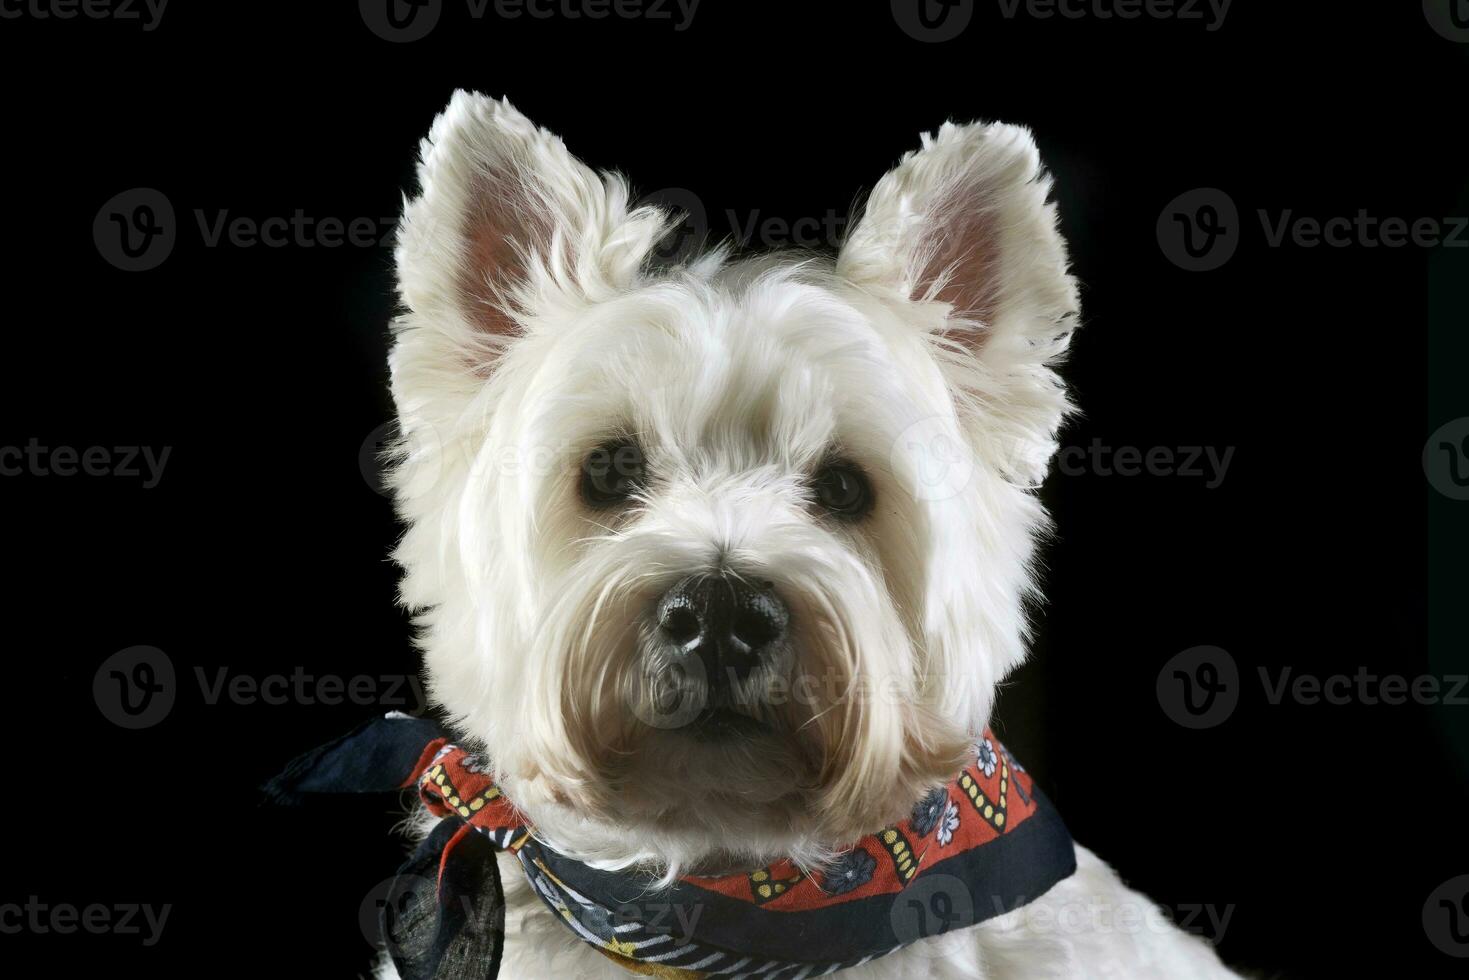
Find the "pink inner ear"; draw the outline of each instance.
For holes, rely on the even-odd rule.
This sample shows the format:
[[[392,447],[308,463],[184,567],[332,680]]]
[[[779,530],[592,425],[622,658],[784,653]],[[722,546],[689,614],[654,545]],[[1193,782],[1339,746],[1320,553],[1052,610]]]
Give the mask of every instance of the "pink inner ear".
[[[959,184],[940,196],[925,221],[928,231],[922,244],[926,259],[914,291],[917,297],[926,297],[937,282],[943,281],[934,297],[952,305],[952,315],[974,321],[985,327],[991,324],[1000,302],[999,231],[995,226],[996,215],[986,207],[984,196],[976,186]],[[983,343],[985,331],[961,330],[950,334],[957,340],[973,346]]]
[[[528,204],[535,198],[533,192],[513,178],[499,174],[483,173],[472,179],[468,192],[469,207],[462,229],[464,244],[458,287],[463,310],[474,325],[487,334],[506,336],[516,332],[516,323],[505,309],[507,288],[525,276],[525,255],[542,248],[549,236],[549,223]]]

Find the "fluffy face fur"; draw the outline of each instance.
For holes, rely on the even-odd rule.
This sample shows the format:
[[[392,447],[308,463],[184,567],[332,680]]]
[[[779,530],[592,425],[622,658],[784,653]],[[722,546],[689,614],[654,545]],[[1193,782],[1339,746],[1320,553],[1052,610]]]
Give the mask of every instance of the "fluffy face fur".
[[[649,207],[632,209],[621,177],[594,173],[504,101],[458,92],[421,146],[420,193],[406,205],[396,253],[402,304],[390,366],[402,433],[392,477],[406,532],[398,549],[404,602],[417,614],[432,694],[462,730],[485,743],[504,788],[556,849],[607,866],[643,864],[669,874],[789,856],[812,864],[904,814],[929,787],[950,777],[989,714],[997,682],[1024,657],[1033,545],[1046,520],[1031,491],[1044,475],[1068,401],[1053,368],[1076,321],[1077,299],[1036,149],[1027,131],[1007,125],[946,125],[878,182],[836,261],[782,253],[737,259],[719,249],[675,268],[656,268],[649,257],[672,217]],[[790,632],[740,686],[743,707],[763,725],[731,737],[701,737],[681,707],[705,697],[708,679],[676,663],[653,622],[659,597],[686,576],[720,572],[771,584],[790,610]],[[632,498],[614,507],[590,507],[580,490],[588,456],[617,441],[638,446],[645,467]],[[871,486],[871,509],[848,519],[820,507],[814,476],[834,459],[862,473]]]

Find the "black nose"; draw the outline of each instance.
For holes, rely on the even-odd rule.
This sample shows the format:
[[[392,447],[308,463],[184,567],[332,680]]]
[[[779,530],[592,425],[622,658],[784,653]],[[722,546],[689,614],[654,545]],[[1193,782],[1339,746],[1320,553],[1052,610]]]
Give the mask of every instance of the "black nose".
[[[769,582],[751,581],[722,573],[687,577],[664,594],[657,607],[658,624],[663,637],[685,654],[695,654],[703,661],[711,686],[720,687],[730,676],[742,680],[767,657],[785,635],[789,619],[789,611]]]

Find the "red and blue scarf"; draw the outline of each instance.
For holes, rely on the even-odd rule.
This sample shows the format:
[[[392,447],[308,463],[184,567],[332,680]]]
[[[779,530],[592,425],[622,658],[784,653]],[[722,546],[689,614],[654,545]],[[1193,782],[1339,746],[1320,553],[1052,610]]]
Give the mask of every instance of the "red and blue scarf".
[[[987,729],[976,741],[972,757],[956,777],[919,800],[908,818],[863,838],[825,868],[805,871],[789,860],[718,877],[686,876],[663,888],[642,872],[598,870],[548,848],[493,780],[491,767],[431,721],[393,713],[297,759],[265,789],[276,801],[293,802],[315,794],[415,790],[439,822],[400,870],[383,905],[383,935],[402,980],[496,977],[504,941],[504,905],[494,853],[513,853],[538,897],[576,936],[633,973],[682,980],[718,977],[787,980],[823,976],[888,954],[919,940],[976,924],[1031,902],[1075,870],[1074,848],[1065,826],[1029,776]]]

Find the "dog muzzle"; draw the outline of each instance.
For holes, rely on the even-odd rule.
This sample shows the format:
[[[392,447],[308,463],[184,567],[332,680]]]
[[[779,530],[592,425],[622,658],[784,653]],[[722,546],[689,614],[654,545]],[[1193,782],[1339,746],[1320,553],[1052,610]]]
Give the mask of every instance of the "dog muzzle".
[[[440,821],[399,871],[382,904],[382,935],[402,980],[496,978],[504,945],[504,903],[495,851],[513,854],[538,897],[578,938],[634,974],[690,980],[714,976],[799,979],[825,975],[881,957],[915,942],[971,926],[1028,904],[1075,871],[1074,847],[1062,820],[1028,775],[987,729],[976,741],[972,758],[955,778],[918,801],[909,818],[863,838],[822,870],[806,872],[788,860],[720,877],[685,876],[664,888],[642,870],[599,870],[550,849],[494,781],[490,762],[456,745],[451,735],[432,722],[393,712],[295,760],[264,789],[275,802],[294,803],[317,794],[389,792],[416,788],[424,804]]]

